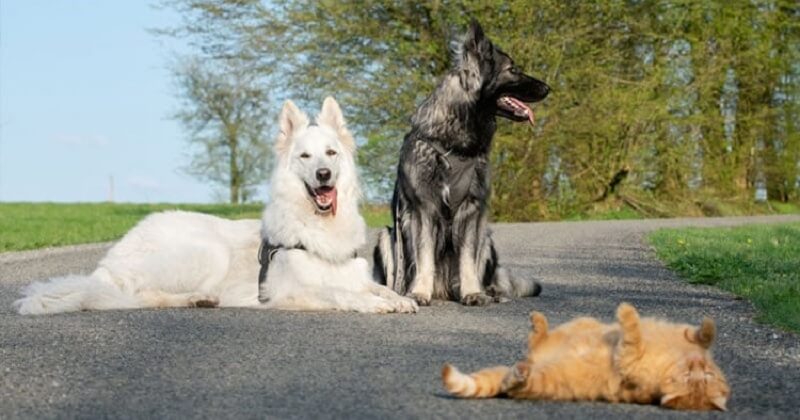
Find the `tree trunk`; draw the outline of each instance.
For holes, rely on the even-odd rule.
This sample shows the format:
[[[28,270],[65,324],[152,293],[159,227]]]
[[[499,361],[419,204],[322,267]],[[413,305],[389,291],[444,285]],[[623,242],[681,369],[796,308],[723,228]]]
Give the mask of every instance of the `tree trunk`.
[[[238,136],[234,133],[229,133],[228,139],[229,149],[229,175],[230,179],[229,183],[230,189],[230,204],[240,204],[242,182],[240,170],[238,166]]]

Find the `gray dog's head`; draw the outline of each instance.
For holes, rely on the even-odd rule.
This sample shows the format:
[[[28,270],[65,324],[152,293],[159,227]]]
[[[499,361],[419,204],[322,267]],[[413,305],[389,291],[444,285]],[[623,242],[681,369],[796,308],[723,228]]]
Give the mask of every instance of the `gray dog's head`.
[[[477,100],[493,105],[496,109],[496,115],[518,122],[529,121],[533,124],[533,111],[525,104],[543,100],[548,94],[550,90],[549,86],[543,82],[526,74],[516,65],[511,57],[493,44],[477,21],[473,21],[456,53],[457,70],[463,87],[477,95]]]

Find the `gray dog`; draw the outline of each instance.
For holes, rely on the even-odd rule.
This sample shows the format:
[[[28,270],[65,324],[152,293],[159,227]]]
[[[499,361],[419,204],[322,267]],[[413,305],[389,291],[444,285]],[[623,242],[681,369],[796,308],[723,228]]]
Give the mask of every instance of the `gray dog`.
[[[533,121],[533,111],[525,104],[543,100],[550,91],[546,84],[523,73],[508,55],[492,44],[478,23],[473,21],[455,56],[455,66],[417,110],[412,119],[412,128],[405,138],[401,151],[392,203],[394,225],[381,232],[374,254],[375,279],[399,293],[412,297],[421,305],[429,305],[431,299],[458,300],[465,305],[483,305],[509,297],[538,295],[542,287],[534,280],[513,279],[498,264],[498,259],[488,227],[487,211],[490,188],[488,158],[498,116],[517,122]]]

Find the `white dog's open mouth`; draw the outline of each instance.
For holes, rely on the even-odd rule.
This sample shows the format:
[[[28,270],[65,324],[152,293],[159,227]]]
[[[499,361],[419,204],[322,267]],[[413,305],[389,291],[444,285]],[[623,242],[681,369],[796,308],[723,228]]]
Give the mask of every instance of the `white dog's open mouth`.
[[[337,188],[330,186],[325,186],[317,188],[312,188],[306,184],[306,187],[309,194],[319,213],[326,213],[330,212],[334,216],[336,215],[337,205]]]

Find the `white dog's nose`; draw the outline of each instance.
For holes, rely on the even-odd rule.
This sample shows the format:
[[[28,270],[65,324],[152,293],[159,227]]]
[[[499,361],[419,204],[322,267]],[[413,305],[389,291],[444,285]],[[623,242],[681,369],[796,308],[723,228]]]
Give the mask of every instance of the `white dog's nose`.
[[[327,168],[321,168],[316,171],[316,178],[321,182],[325,182],[330,180],[331,176],[331,170]]]

